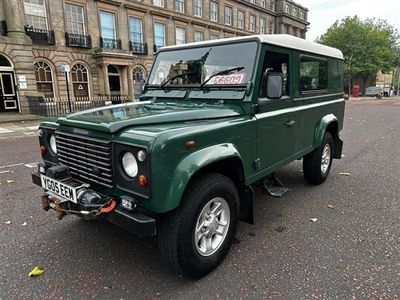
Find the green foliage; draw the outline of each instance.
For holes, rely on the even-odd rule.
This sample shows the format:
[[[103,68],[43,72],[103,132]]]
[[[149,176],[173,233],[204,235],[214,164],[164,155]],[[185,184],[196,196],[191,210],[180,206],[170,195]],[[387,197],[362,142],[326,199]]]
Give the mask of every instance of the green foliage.
[[[350,80],[357,78],[363,79],[364,81],[371,77],[375,77],[379,70],[387,72],[393,69],[393,67],[400,64],[400,54],[399,35],[398,31],[384,20],[370,19],[362,21],[356,16],[352,17],[347,17],[340,21],[336,21],[327,31],[327,32],[317,39],[317,42],[340,49],[343,53],[345,61],[344,66],[344,72],[346,77]]]

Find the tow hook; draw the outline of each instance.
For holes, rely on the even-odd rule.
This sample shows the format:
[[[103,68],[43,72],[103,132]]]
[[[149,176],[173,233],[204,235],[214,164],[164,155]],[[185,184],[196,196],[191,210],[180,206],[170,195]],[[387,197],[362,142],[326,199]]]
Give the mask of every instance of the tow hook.
[[[96,209],[90,210],[72,210],[68,202],[61,202],[57,199],[45,194],[41,196],[42,202],[42,206],[45,211],[48,211],[50,208],[56,211],[56,216],[60,221],[66,214],[74,214],[83,216],[90,219],[95,219],[102,214],[111,213],[115,208],[117,203],[115,199],[112,199],[106,203],[102,205]]]

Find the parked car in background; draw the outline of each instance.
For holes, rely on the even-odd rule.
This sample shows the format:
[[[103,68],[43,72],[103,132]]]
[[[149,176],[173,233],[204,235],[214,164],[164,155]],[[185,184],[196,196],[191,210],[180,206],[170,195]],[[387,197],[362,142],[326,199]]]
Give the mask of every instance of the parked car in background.
[[[381,99],[383,95],[383,89],[381,87],[377,86],[370,86],[369,88],[368,86],[365,92],[365,96],[370,97],[376,97],[377,99]]]

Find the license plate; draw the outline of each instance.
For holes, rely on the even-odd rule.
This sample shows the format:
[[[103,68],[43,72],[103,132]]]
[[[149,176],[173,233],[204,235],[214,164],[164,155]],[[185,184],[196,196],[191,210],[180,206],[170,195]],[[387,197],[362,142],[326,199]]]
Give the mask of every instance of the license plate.
[[[65,200],[71,201],[75,203],[77,203],[77,195],[76,188],[57,180],[55,180],[51,178],[44,175],[41,175],[41,181],[42,187],[54,196],[59,197],[60,197]]]

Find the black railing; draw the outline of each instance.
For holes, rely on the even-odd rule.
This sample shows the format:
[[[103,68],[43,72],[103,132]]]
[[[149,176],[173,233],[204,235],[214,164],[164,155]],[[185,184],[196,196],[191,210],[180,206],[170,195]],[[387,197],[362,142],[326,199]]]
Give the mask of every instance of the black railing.
[[[134,102],[126,96],[111,96],[87,97],[83,97],[71,99],[69,102],[67,98],[52,98],[32,97],[28,97],[28,105],[30,113],[31,114],[43,116],[56,116],[88,109],[110,105],[115,104]]]
[[[30,26],[25,26],[25,30],[26,34],[30,37],[33,43],[54,45],[55,44],[55,40],[54,31],[52,30],[43,30],[45,29],[34,28]]]
[[[122,49],[121,42],[121,40],[119,39],[112,39],[100,37],[100,46],[101,48],[112,49]]]
[[[0,36],[6,36],[7,34],[7,27],[6,22],[7,21],[4,20],[0,21]]]
[[[90,48],[92,48],[91,36],[89,35],[84,35],[76,34],[65,32],[65,35],[66,45],[70,47]]]
[[[148,50],[147,43],[143,43],[133,42],[131,40],[130,45],[130,50],[131,50],[133,54],[142,54],[146,55],[148,54]]]
[[[159,49],[160,49],[165,46],[163,45],[158,45],[154,44],[153,49],[155,54]]]

